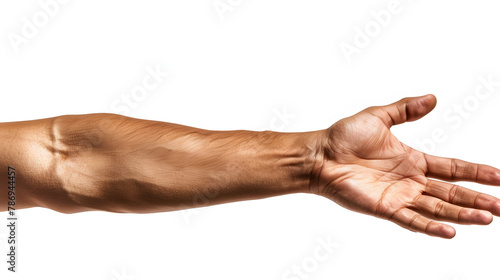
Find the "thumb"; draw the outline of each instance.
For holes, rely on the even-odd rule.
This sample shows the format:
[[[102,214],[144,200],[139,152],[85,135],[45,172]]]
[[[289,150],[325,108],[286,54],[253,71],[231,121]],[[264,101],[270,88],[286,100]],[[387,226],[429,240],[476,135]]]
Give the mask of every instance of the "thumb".
[[[389,105],[378,107],[376,108],[378,109],[376,113],[381,119],[385,121],[388,127],[402,123],[414,121],[420,119],[434,109],[437,101],[435,96],[431,94],[417,97],[410,97],[404,98],[396,102]]]

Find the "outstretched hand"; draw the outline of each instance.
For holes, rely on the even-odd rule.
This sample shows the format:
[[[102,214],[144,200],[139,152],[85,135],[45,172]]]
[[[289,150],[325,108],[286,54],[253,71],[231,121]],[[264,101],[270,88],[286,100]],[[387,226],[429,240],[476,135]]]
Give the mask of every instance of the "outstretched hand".
[[[436,106],[436,99],[432,94],[420,97],[405,98],[395,103],[385,106],[370,107],[352,116],[339,121],[326,130],[327,136],[323,142],[320,154],[323,158],[317,170],[317,184],[311,185],[312,191],[327,197],[347,209],[389,220],[410,230],[444,238],[451,238],[455,236],[455,229],[451,226],[437,221],[443,221],[456,223],[485,225],[491,223],[493,215],[500,216],[500,199],[443,181],[469,181],[491,185],[500,185],[500,170],[489,166],[471,163],[456,159],[444,158],[428,155],[403,144],[389,131],[392,126],[419,119],[431,111]]]

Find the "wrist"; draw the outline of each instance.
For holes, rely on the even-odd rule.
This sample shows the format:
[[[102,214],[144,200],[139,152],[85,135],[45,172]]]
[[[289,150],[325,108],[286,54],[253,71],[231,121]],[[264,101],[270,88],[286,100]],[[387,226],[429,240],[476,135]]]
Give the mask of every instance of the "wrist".
[[[309,132],[307,136],[308,138],[308,147],[309,147],[307,156],[310,162],[307,166],[308,179],[308,183],[306,188],[304,192],[314,194],[320,194],[321,179],[320,175],[324,167],[325,159],[327,156],[325,153],[328,142],[328,130],[319,130],[317,131]]]
[[[325,130],[297,133],[258,132],[262,133],[257,139],[267,139],[262,141],[265,150],[271,151],[268,160],[273,165],[268,165],[267,170],[270,171],[269,175],[277,184],[283,194],[294,193],[316,193],[319,175],[323,162],[324,155],[323,150],[323,143],[326,138]],[[268,140],[273,138],[273,142]]]

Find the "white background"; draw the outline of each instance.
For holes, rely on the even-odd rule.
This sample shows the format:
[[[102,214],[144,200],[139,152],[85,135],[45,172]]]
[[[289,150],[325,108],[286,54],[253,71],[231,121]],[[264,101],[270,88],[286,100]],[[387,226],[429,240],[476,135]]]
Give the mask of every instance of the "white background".
[[[1,121],[18,121],[63,115],[102,112],[121,113],[124,96],[132,99],[128,116],[178,123],[209,129],[231,129],[301,131],[321,129],[368,106],[391,103],[403,97],[434,93],[438,99],[437,109],[422,120],[392,129],[399,139],[412,146],[434,154],[500,166],[498,155],[500,89],[498,85],[486,91],[479,79],[500,80],[500,22],[498,1],[345,1],[266,1],[262,0],[180,1],[71,1],[49,7],[50,16],[42,6],[49,1],[4,1],[0,1],[0,67]],[[498,279],[498,261],[500,224],[497,219],[489,226],[457,226],[457,236],[452,240],[443,240],[409,232],[389,222],[350,212],[323,198],[305,194],[228,204],[188,211],[142,215],[115,214],[98,212],[67,215],[39,208],[19,211],[19,274],[8,273],[6,263],[0,265],[1,279],[322,279],[439,279],[443,280]],[[155,68],[169,73],[168,77],[160,77],[154,89],[140,92],[143,79]],[[323,260],[313,259],[320,242],[329,238],[339,245]],[[377,24],[374,14],[388,12],[388,4],[398,7],[388,20]],[[500,196],[499,188],[463,183],[462,185]],[[0,228],[0,253],[7,254],[6,226]],[[340,47],[347,44],[357,48],[357,53],[347,57]],[[355,39],[368,28],[371,35],[364,45]],[[301,276],[289,273],[295,264],[308,272]],[[214,4],[231,8],[224,12],[214,8]],[[430,141],[436,130],[444,136]],[[474,95],[476,88],[482,90],[481,100]]]

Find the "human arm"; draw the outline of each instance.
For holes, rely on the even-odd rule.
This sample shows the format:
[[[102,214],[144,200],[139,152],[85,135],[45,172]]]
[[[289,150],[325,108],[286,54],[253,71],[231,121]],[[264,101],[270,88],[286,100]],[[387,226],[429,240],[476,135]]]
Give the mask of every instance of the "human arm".
[[[390,126],[419,119],[434,108],[436,101],[433,95],[423,97],[407,98],[390,105],[370,107],[355,115],[339,121],[326,130],[300,133],[289,133],[241,131],[211,131],[167,123],[135,119],[111,114],[97,114],[70,116],[27,122],[0,124],[0,133],[7,143],[0,152],[1,168],[13,164],[19,172],[18,195],[20,207],[41,206],[68,213],[92,210],[144,213],[177,210],[197,206],[195,200],[203,193],[210,198],[205,205],[260,198],[299,192],[322,195],[351,210],[389,220],[411,230],[445,238],[452,238],[456,231],[450,226],[436,221],[445,221],[468,224],[489,224],[493,215],[500,215],[500,199],[430,178],[452,181],[473,181],[484,184],[500,185],[500,171],[492,167],[430,156],[415,150],[398,141],[390,131]]]

